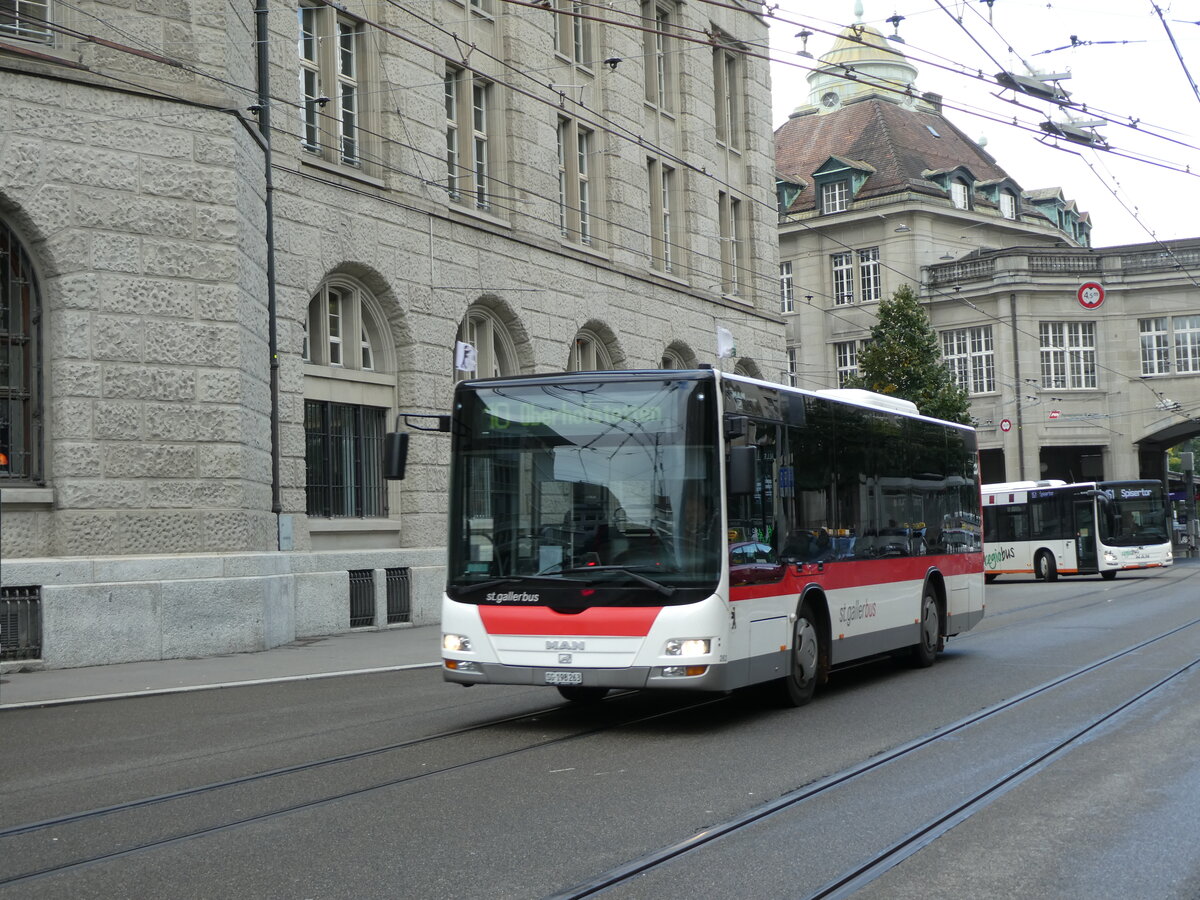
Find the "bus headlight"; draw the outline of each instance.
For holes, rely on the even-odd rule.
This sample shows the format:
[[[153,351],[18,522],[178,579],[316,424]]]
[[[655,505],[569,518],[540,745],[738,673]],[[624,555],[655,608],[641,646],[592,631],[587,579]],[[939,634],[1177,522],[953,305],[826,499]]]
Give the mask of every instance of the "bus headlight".
[[[691,656],[706,655],[710,653],[711,645],[711,639],[673,639],[666,642],[665,649],[665,655],[672,656]]]
[[[470,638],[464,635],[445,633],[442,640],[442,649],[446,651],[455,652],[468,652],[472,650],[472,644]]]

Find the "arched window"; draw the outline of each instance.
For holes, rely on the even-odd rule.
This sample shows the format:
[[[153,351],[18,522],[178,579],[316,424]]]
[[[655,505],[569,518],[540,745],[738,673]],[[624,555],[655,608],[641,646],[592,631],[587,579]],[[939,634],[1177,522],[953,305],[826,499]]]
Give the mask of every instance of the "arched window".
[[[40,340],[40,321],[41,299],[31,261],[17,237],[7,226],[0,222],[0,483],[40,482],[42,474],[40,379],[41,373]]]
[[[664,369],[693,369],[697,367],[697,362],[694,355],[688,347],[680,342],[675,342],[664,350],[661,358],[660,367]]]
[[[592,332],[582,329],[576,336],[572,344],[567,367],[567,371],[588,371],[609,370],[613,368],[611,357],[602,340]]]
[[[519,369],[515,347],[507,329],[502,321],[489,309],[480,305],[474,305],[469,309],[458,330],[456,341],[468,343],[476,349],[476,368],[474,372],[456,371],[456,380],[477,377],[493,377],[517,374]]]
[[[387,489],[382,473],[382,446],[394,399],[395,377],[389,374],[388,332],[377,302],[361,284],[342,275],[326,280],[308,306],[303,352],[305,363],[306,501],[308,516],[328,518],[352,517],[379,518],[388,516]]]

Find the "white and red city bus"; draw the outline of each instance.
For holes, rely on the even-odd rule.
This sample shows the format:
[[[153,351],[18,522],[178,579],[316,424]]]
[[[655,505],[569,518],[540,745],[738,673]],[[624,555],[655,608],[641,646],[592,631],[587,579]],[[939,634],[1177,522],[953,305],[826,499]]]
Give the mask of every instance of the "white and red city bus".
[[[879,654],[906,651],[918,665],[931,665],[947,638],[971,628],[984,614],[976,440],[972,428],[923,417],[911,403],[861,391],[809,392],[707,369],[544,374],[458,383],[453,407],[448,574],[442,614],[444,678],[461,684],[553,685],[569,700],[595,699],[611,688],[724,690],[774,681],[784,702],[804,704],[833,667]]]
[[[982,486],[982,498],[985,544],[985,576],[989,582],[1001,575],[1032,574],[1039,580],[1053,581],[1060,575],[1098,575],[1111,580],[1119,571],[1170,566],[1173,560],[1167,506],[1162,483],[1154,480],[1111,481],[1068,483],[1059,479],[991,484]]]

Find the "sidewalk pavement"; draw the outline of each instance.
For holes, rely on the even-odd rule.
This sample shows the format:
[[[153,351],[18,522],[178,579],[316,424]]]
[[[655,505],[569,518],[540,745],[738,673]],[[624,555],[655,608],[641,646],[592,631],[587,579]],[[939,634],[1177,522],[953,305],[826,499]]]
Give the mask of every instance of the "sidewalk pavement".
[[[267,683],[440,666],[440,628],[434,625],[351,632],[323,637],[306,638],[265,651],[200,658],[160,660],[78,668],[6,673],[0,676],[0,710],[27,708],[136,696],[203,690]]]

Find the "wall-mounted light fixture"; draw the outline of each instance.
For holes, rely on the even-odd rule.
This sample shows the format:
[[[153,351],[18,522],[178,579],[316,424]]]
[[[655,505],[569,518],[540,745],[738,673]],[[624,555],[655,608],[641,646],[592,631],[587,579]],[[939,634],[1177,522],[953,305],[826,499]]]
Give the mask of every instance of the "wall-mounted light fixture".
[[[610,71],[615,72],[622,59],[614,56],[614,57],[605,58],[604,63],[609,67]]]
[[[911,231],[910,227],[904,224],[902,224],[893,230],[896,233],[907,233]]]

